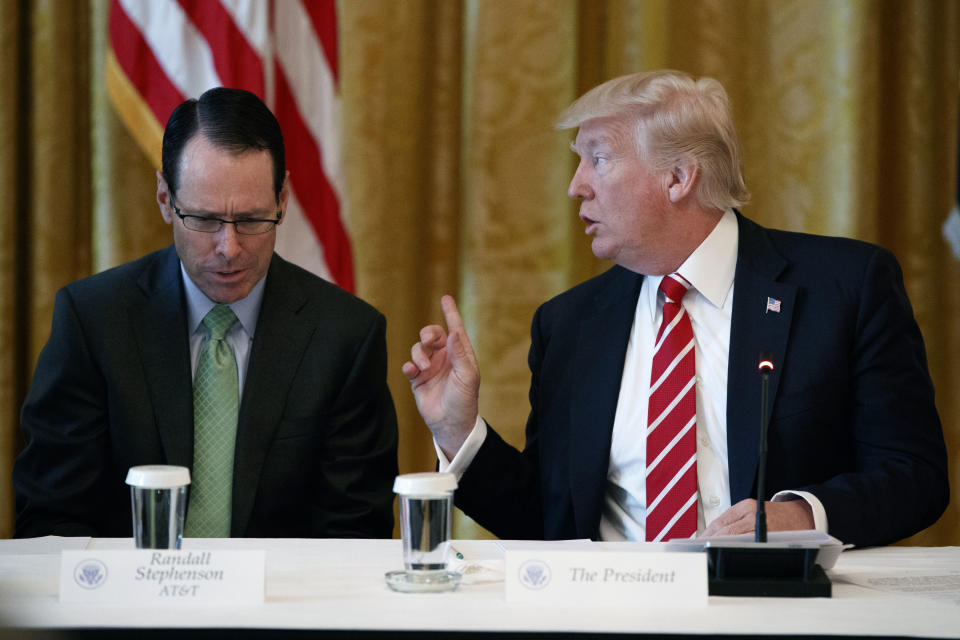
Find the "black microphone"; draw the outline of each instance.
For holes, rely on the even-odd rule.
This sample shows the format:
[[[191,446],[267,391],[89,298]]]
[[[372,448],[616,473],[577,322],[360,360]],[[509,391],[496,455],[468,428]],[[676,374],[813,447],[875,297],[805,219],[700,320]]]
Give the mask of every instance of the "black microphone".
[[[765,508],[768,436],[769,378],[774,369],[773,358],[762,353],[757,366],[761,377],[760,428],[756,478],[757,502],[754,542],[726,541],[708,541],[705,546],[708,558],[709,594],[729,596],[828,597],[832,596],[832,586],[824,571],[816,562],[819,544],[793,544],[777,541],[768,543],[766,512]]]
[[[774,368],[772,359],[761,356],[758,368],[761,375],[761,404],[758,456],[757,483],[757,504],[755,528],[755,542],[767,542],[767,524],[765,506],[765,498],[766,492],[765,488],[767,457],[768,408],[769,392],[769,377]]]

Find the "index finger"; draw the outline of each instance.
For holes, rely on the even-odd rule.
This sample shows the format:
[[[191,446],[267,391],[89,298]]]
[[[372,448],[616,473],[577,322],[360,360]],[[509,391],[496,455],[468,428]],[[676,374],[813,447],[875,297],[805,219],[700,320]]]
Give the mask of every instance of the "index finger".
[[[733,505],[711,521],[708,528],[716,529],[722,527],[728,526],[751,514],[749,510],[749,499],[745,499]]]
[[[463,322],[455,301],[453,297],[449,295],[444,295],[441,299],[441,304],[448,330],[451,334],[455,329],[463,329]]]

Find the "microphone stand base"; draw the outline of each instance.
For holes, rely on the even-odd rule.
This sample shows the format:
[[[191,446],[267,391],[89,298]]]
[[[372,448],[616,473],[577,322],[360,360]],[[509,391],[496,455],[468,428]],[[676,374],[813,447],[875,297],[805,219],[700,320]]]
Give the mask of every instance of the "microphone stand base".
[[[763,542],[753,546],[707,546],[708,562],[709,595],[759,597],[832,597],[832,585],[824,570],[815,563],[819,547],[780,547],[768,546]]]

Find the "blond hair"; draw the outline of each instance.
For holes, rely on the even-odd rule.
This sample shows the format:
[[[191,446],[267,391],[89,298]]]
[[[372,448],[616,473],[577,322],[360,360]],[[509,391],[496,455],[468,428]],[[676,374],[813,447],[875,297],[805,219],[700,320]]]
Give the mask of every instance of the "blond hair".
[[[751,198],[743,179],[740,145],[732,119],[729,98],[718,80],[706,77],[696,80],[682,72],[669,70],[630,74],[613,79],[592,89],[577,100],[561,114],[556,126],[560,129],[576,128],[589,120],[600,118],[634,119],[637,149],[656,170],[671,170],[678,162],[694,160],[701,173],[695,191],[698,202],[703,206],[725,209],[743,205]]]

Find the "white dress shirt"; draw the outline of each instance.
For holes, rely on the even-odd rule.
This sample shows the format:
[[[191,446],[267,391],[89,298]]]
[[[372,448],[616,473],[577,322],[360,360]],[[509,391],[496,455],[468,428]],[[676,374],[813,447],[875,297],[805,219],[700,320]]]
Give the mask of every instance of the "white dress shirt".
[[[733,287],[738,245],[738,229],[735,215],[728,210],[708,236],[677,270],[693,286],[681,302],[690,319],[694,335],[696,370],[696,424],[698,495],[698,531],[731,506],[726,434],[727,367],[733,300]],[[606,488],[600,526],[600,538],[612,540],[643,540],[646,506],[646,435],[650,380],[655,340],[661,321],[664,297],[658,290],[664,276],[648,276],[643,279],[626,353],[613,430]]]
[[[242,398],[249,357],[263,296],[266,278],[264,276],[253,288],[247,297],[228,305],[239,320],[231,327],[226,336],[226,340],[234,354],[238,368],[239,397]],[[187,316],[191,361],[191,373],[195,376],[201,348],[209,332],[201,322],[206,315],[216,304],[207,297],[196,285],[187,274],[181,262],[181,271],[187,303]]]
[[[677,271],[693,285],[682,304],[690,318],[694,334],[696,365],[696,410],[698,498],[698,533],[731,506],[726,424],[727,376],[735,272],[738,249],[738,226],[735,214],[728,209],[710,234]],[[647,411],[654,343],[661,319],[664,297],[657,292],[663,276],[648,276],[643,280],[626,353],[613,429],[607,481],[599,533],[603,540],[644,540],[646,504],[646,445]],[[436,444],[440,470],[462,476],[486,437],[486,424],[478,417],[475,427],[453,460],[449,462]],[[826,532],[826,516],[820,500],[806,492],[779,492],[773,500],[806,499],[813,509],[816,528]]]

